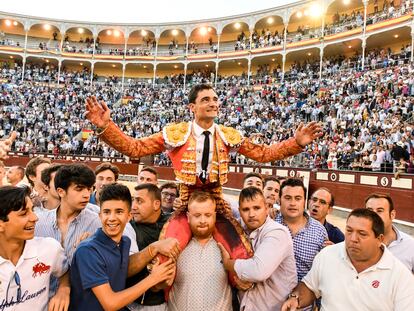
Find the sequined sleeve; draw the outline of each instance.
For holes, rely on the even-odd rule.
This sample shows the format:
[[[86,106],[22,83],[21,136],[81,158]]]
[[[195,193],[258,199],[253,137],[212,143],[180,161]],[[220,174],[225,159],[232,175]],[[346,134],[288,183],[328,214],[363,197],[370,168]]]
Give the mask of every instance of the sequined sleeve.
[[[165,146],[163,137],[162,132],[146,137],[138,139],[135,139],[129,136],[122,132],[120,128],[118,127],[111,121],[109,125],[99,136],[102,140],[110,146],[115,149],[119,152],[130,157],[137,158],[143,157],[148,155],[157,154],[162,152],[166,149]]]
[[[302,147],[297,144],[295,138],[291,138],[280,142],[269,145],[263,144],[257,144],[253,143],[250,139],[244,139],[238,151],[241,154],[255,161],[263,163],[270,162],[283,159],[302,152]]]

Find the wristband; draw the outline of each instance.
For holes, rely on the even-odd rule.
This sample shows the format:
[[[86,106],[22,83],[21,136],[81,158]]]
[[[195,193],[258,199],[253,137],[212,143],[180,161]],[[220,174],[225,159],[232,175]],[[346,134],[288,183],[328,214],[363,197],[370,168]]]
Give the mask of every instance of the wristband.
[[[109,123],[106,127],[102,128],[97,128],[97,133],[98,135],[102,135],[107,129],[109,127]]]
[[[148,252],[151,258],[155,257],[154,256],[154,254],[152,252],[151,247],[153,246],[149,245],[148,248]]]
[[[298,308],[300,307],[299,298],[299,297],[298,293],[291,293],[288,295],[288,299],[293,298],[295,298],[296,299],[298,304]]]

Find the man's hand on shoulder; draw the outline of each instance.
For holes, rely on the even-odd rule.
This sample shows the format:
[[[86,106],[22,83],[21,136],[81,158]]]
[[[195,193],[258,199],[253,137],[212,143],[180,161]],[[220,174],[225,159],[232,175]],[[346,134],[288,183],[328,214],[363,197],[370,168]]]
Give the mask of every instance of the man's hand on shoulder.
[[[237,289],[244,291],[246,291],[254,287],[254,283],[246,281],[244,281],[240,280],[237,276],[234,276],[234,279]]]
[[[156,253],[153,255],[159,254],[172,258],[176,261],[180,253],[180,249],[178,240],[174,238],[168,238],[166,239],[157,241],[150,245],[154,246],[153,247]]]

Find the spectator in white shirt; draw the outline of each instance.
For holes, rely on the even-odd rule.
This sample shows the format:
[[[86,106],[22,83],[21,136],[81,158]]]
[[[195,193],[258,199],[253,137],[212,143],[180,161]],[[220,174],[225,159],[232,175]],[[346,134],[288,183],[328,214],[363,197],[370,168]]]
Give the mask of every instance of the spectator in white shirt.
[[[282,306],[282,311],[295,310],[310,305],[317,298],[321,297],[321,310],[367,310],[400,311],[411,310],[414,303],[414,279],[405,266],[396,258],[390,252],[383,244],[384,234],[384,224],[381,218],[374,212],[367,209],[354,209],[348,217],[346,227],[345,242],[327,247],[316,256],[311,269],[299,284],[288,297],[287,301]]]
[[[385,228],[384,235],[384,243],[393,255],[399,259],[413,274],[414,272],[414,239],[407,234],[401,231],[392,223],[396,216],[396,212],[392,198],[388,194],[374,193],[366,197],[365,204],[366,208],[375,212],[380,216],[384,223]]]
[[[49,304],[49,310],[67,311],[69,304],[69,296],[70,290],[67,272],[68,267],[65,254],[59,242],[51,238],[34,238],[34,228],[38,219],[33,210],[33,205],[29,197],[30,191],[29,187],[22,187],[5,186],[0,188],[0,306],[0,310],[27,311],[41,311],[46,310]],[[51,276],[59,277],[60,285],[54,297],[48,300],[49,287]]]

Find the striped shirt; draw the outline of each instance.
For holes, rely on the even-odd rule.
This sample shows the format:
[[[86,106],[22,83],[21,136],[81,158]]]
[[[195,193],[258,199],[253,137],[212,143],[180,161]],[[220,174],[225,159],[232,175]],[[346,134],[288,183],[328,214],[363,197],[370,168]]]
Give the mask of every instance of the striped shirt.
[[[86,208],[81,211],[78,216],[75,217],[68,227],[66,236],[64,241],[62,241],[62,236],[57,221],[57,212],[59,208],[48,211],[43,211],[37,214],[39,219],[35,227],[35,236],[40,237],[49,237],[53,238],[62,244],[69,263],[70,265],[80,238],[85,232],[89,232],[92,236],[96,231],[97,229],[101,227],[101,222],[98,216],[98,214]],[[50,289],[50,296],[54,294],[57,288],[57,278],[52,278]]]
[[[70,264],[80,238],[85,232],[89,232],[92,236],[96,231],[97,229],[101,227],[101,223],[98,214],[86,208],[81,211],[78,216],[75,217],[68,227],[67,233],[64,241],[62,241],[61,231],[58,226],[57,219],[57,212],[59,208],[42,212],[37,215],[39,219],[35,227],[35,236],[42,237],[52,237],[62,244],[69,262]]]
[[[293,242],[293,246],[296,264],[297,272],[298,282],[310,271],[314,258],[319,252],[323,247],[324,242],[328,239],[328,235],[326,230],[324,226],[317,221],[312,218],[307,215],[309,214],[303,213],[307,220],[307,224],[297,233],[293,236],[291,231]],[[286,226],[290,230],[285,222],[281,213],[279,213],[276,218],[276,221],[281,224]]]

